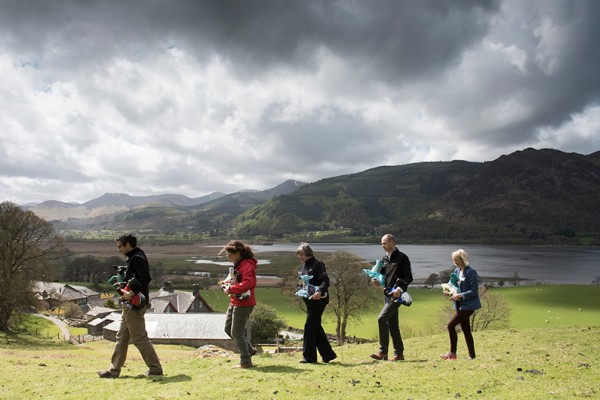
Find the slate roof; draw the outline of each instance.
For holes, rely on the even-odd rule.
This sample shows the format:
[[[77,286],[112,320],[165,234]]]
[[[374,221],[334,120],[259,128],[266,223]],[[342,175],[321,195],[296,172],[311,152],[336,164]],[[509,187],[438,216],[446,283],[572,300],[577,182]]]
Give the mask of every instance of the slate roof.
[[[208,312],[215,312],[212,308],[204,299],[200,294],[196,295],[190,292],[173,290],[175,291],[164,290],[162,287],[159,291],[150,293],[151,304],[155,312],[159,312],[154,303],[157,300],[163,300],[170,301],[179,313],[187,313],[197,297],[202,304],[202,308]]]
[[[220,313],[168,313],[164,314],[146,313],[145,317],[147,334],[151,338],[196,339],[230,339],[224,331],[226,314]],[[118,331],[120,324],[121,314],[114,313],[105,318],[117,318],[115,321],[107,325],[104,329],[114,331]]]

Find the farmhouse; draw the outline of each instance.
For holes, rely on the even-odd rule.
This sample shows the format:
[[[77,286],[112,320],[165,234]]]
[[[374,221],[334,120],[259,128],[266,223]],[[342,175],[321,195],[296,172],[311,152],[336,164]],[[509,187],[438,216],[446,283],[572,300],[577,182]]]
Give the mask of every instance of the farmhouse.
[[[150,299],[151,305],[150,312],[159,313],[211,313],[215,311],[212,308],[201,295],[199,289],[199,285],[194,285],[191,294],[190,292],[174,290],[171,283],[167,281],[159,291],[150,293]]]
[[[91,308],[91,304],[94,304],[100,301],[100,294],[84,286],[73,285],[69,284],[50,282],[36,281],[34,284],[34,293],[38,299],[47,302],[51,308],[59,307],[64,303],[71,302],[81,307],[84,312],[88,311]]]

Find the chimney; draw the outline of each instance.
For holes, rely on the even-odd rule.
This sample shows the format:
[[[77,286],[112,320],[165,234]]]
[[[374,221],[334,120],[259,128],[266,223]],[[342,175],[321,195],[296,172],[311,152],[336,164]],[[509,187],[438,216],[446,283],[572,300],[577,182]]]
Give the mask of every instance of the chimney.
[[[163,290],[170,293],[173,293],[174,291],[171,281],[165,281],[163,286]]]
[[[196,297],[199,295],[199,284],[193,284],[192,289],[193,296]]]

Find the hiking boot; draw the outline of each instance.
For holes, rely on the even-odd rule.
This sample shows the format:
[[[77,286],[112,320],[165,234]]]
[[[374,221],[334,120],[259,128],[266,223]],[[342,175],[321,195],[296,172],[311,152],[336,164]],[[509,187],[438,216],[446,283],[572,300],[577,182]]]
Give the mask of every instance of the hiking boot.
[[[389,360],[391,361],[404,361],[405,359],[403,353],[400,353],[394,356],[394,357]]]
[[[439,356],[442,358],[446,360],[456,360],[457,357],[455,353],[449,352],[447,353]]]
[[[97,371],[98,374],[100,378],[102,378],[115,379],[119,377],[119,374],[114,373],[108,370],[104,370],[100,371]]]
[[[370,357],[376,360],[387,360],[388,358],[387,354],[385,354],[381,352],[377,352],[370,355]]]

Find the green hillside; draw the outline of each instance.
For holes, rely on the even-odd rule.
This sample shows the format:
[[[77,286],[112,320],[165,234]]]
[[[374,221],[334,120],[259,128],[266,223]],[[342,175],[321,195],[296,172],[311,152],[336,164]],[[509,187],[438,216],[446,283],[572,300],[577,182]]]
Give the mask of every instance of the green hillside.
[[[407,361],[395,363],[374,361],[368,357],[376,348],[371,344],[335,346],[339,358],[329,364],[299,364],[300,353],[260,354],[254,358],[255,368],[235,372],[230,367],[238,362],[238,356],[231,353],[158,344],[157,349],[165,370],[165,376],[161,378],[137,377],[147,369],[133,345],[120,379],[106,380],[97,378],[96,371],[107,367],[115,343],[103,341],[72,345],[32,336],[0,334],[0,374],[4,377],[0,383],[0,399],[110,399],[114,398],[165,399],[297,399],[315,397],[340,400],[347,399],[397,398],[404,399],[549,399],[597,398],[600,394],[598,360],[600,356],[600,326],[543,328],[475,333],[478,356],[473,362],[465,358],[463,337],[459,336],[459,360],[443,361],[438,355],[448,350],[447,334],[405,339]]]
[[[569,244],[600,245],[600,214],[596,211],[600,200],[600,153],[584,155],[548,149],[537,150],[528,148],[485,163],[464,161],[426,162],[394,166],[382,166],[357,173],[324,179],[310,184],[289,186],[286,191],[240,192],[227,195],[194,206],[146,204],[127,211],[88,219],[66,219],[52,223],[67,237],[77,238],[95,231],[134,231],[177,238],[211,239],[235,236],[258,241],[290,240],[295,241],[306,239],[323,242],[365,242],[386,232],[401,235],[405,242],[422,243]]]

